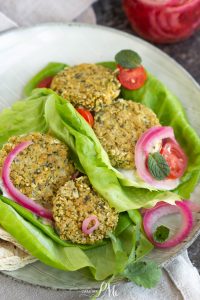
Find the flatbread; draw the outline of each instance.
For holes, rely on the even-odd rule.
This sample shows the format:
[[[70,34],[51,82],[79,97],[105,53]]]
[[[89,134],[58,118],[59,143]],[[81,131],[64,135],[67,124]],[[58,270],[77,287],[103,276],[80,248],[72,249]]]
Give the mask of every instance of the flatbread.
[[[23,250],[23,251],[28,253],[27,250],[24,249],[23,246],[20,245],[12,236],[1,227],[0,228],[0,240],[3,240],[11,243],[18,247],[19,249]]]
[[[35,262],[37,259],[28,253],[13,237],[2,228],[0,226],[0,270],[9,271],[13,271],[23,267],[28,264]]]

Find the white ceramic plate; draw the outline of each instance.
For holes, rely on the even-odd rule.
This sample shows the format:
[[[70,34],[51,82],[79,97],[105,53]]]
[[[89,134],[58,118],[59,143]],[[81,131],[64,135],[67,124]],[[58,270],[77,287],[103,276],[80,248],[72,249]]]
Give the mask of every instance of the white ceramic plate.
[[[113,60],[114,55],[121,49],[133,49],[141,54],[145,67],[156,76],[180,99],[185,108],[191,124],[200,135],[200,88],[187,72],[168,56],[150,44],[140,39],[128,34],[115,30],[99,26],[84,25],[78,24],[47,24],[26,29],[15,30],[7,33],[0,36],[0,111],[4,108],[10,105],[21,97],[22,88],[28,80],[49,62],[53,61],[64,62],[71,65],[77,64],[83,62],[96,62]],[[14,272],[4,272],[4,273],[21,280],[31,283],[49,287],[73,290],[91,288],[99,286],[91,277],[88,271],[82,270],[78,272],[65,272],[54,269],[38,262]],[[179,253],[188,247],[197,236],[200,229],[200,222],[196,216],[197,221],[189,237],[181,244],[176,247],[169,250],[154,250],[150,257],[163,266]],[[198,187],[193,195],[193,199],[200,202],[200,188]]]

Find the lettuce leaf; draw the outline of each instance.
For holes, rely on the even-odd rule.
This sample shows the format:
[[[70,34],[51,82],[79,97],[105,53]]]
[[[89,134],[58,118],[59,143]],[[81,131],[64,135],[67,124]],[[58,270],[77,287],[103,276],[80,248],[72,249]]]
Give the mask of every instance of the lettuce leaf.
[[[42,231],[54,241],[60,245],[66,247],[71,247],[75,245],[72,242],[68,241],[61,240],[51,224],[45,224],[45,219],[42,218],[37,216],[33,213],[15,202],[14,201],[0,195],[0,200],[3,200],[2,201],[10,206],[15,209],[15,211],[19,213],[23,218],[38,228]],[[81,249],[88,249],[100,246],[106,243],[105,239],[93,245],[79,245],[77,246]],[[126,216],[126,223],[124,224],[123,220],[125,217],[120,218],[120,222],[118,226],[117,225],[118,231],[122,231],[125,230],[128,225],[128,221]]]
[[[44,233],[41,227],[40,229],[24,218],[9,205],[5,203],[0,199],[0,225],[8,232],[26,249],[34,256],[44,263],[58,269],[68,271],[73,271],[88,267],[96,280],[104,280],[109,276],[114,274],[116,270],[116,264],[123,265],[123,261],[116,260],[120,257],[118,255],[117,259],[110,241],[103,245],[95,248],[84,250],[75,245],[72,245],[64,247],[60,245],[49,236]],[[129,250],[133,247],[130,237],[134,235],[135,227],[131,225],[127,215],[123,215],[121,222],[118,229],[119,233],[118,238],[121,242],[123,247],[126,251],[127,255],[129,254]],[[142,246],[143,252],[147,254],[152,249],[152,245],[148,242],[146,245]],[[124,222],[127,224],[124,226]],[[123,253],[123,259],[125,256]]]
[[[4,202],[0,201],[0,223],[3,228],[8,232],[26,249],[34,256],[46,264],[59,269],[73,271],[86,267],[94,268],[94,267],[87,255],[78,247],[64,247],[59,245],[50,238],[45,235],[42,231],[31,223],[25,220],[10,206]]]
[[[47,132],[47,126],[46,121],[44,117],[44,109],[46,101],[46,95],[41,94],[34,94],[25,100],[15,102],[11,108],[7,108],[3,110],[0,114],[0,120],[1,118],[0,127],[0,148],[7,142],[10,137],[16,135],[27,134],[31,132]]]
[[[96,268],[91,268],[91,271],[96,280],[102,280],[114,274],[117,275],[117,272],[122,270],[125,266],[139,261],[150,252],[153,248],[153,246],[141,232],[137,238],[139,228],[137,228],[132,224],[131,224],[118,236],[111,234],[112,242],[109,242],[101,247],[90,249],[85,251],[93,264]]]
[[[64,69],[67,65],[63,63],[53,62],[51,62],[48,64],[41,70],[29,81],[27,83],[25,86],[23,91],[25,96],[30,96],[33,89],[35,89],[40,81],[45,78],[47,77],[51,77],[55,76],[58,72]]]

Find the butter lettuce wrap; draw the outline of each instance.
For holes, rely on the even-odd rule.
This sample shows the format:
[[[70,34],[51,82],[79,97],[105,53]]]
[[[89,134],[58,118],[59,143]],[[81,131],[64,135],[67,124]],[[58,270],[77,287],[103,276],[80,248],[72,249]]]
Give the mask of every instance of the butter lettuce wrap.
[[[173,201],[177,200],[178,196],[170,192],[156,191],[150,191],[141,187],[138,183],[133,181],[132,185],[127,186],[126,179],[116,170],[111,165],[106,152],[105,152],[90,126],[85,121],[74,108],[71,104],[54,93],[48,90],[49,96],[46,103],[45,110],[45,115],[50,131],[58,138],[62,140],[76,153],[78,160],[93,186],[98,193],[109,202],[110,206],[115,208],[119,212],[135,209],[154,203],[162,199],[168,201]],[[50,121],[54,119],[54,123]]]
[[[148,78],[145,84],[140,89],[136,90],[129,90],[122,87],[121,90],[121,94],[122,98],[143,104],[153,110],[159,119],[161,125],[165,126],[169,126],[173,127],[176,139],[184,150],[187,155],[189,159],[188,167],[183,177],[182,176],[179,186],[173,191],[175,192],[185,199],[188,199],[193,191],[199,180],[200,174],[200,139],[196,132],[191,126],[188,120],[184,109],[181,103],[177,97],[162,83],[155,77],[152,74],[148,73]],[[115,62],[104,62],[100,64],[113,70],[115,70],[117,66]]]
[[[124,99],[131,99],[135,101],[143,104],[147,106],[153,110],[159,119],[161,125],[165,126],[169,126],[173,127],[176,139],[184,150],[189,160],[187,169],[184,175],[181,179],[179,186],[173,191],[178,194],[183,198],[188,199],[193,191],[199,180],[200,174],[200,141],[199,137],[195,131],[190,125],[184,110],[181,104],[177,98],[159,81],[155,77],[148,73],[148,79],[145,85],[141,89],[134,91],[129,91],[122,88],[121,92]]]
[[[55,268],[67,271],[74,271],[82,268],[89,267],[93,275],[96,280],[104,280],[109,276],[114,274],[117,275],[116,270],[119,263],[122,267],[121,271],[126,269],[130,263],[136,263],[139,261],[154,248],[142,233],[138,235],[138,230],[136,230],[136,226],[132,223],[127,214],[122,214],[119,219],[119,222],[113,237],[118,240],[121,246],[121,259],[119,260],[117,255],[113,250],[113,246],[109,240],[100,246],[92,249],[85,249],[84,251],[77,245],[67,245],[65,246],[58,244],[56,240],[52,238],[51,234],[47,234],[46,229],[45,232],[40,224],[39,228],[36,223],[29,222],[30,218],[26,216],[26,213],[21,215],[12,206],[8,204],[10,200],[6,200],[5,197],[0,196],[0,223],[2,227],[14,237],[18,242],[34,256],[41,260],[44,263]],[[158,279],[156,274],[156,282],[149,283],[149,287],[157,283]],[[137,242],[132,243],[136,238],[137,234]],[[158,268],[155,274],[160,273]],[[125,276],[122,271],[120,276]],[[131,259],[129,258],[132,253]]]
[[[8,232],[26,249],[33,255],[48,265],[63,270],[68,270],[73,271],[88,266],[93,268],[93,265],[85,253],[78,247],[64,247],[59,245],[55,242],[42,231],[31,223],[27,221],[21,216],[10,206],[2,201],[0,201],[0,223],[3,228]]]

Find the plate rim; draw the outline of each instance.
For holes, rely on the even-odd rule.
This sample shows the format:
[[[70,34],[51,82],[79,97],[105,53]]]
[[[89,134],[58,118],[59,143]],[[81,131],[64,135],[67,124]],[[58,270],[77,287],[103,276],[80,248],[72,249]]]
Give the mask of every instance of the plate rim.
[[[121,30],[105,26],[104,25],[94,24],[75,22],[44,22],[46,23],[37,24],[29,26],[24,26],[11,28],[4,31],[0,32],[0,38],[6,36],[6,35],[10,35],[21,32],[22,31],[27,31],[36,29],[42,27],[83,27],[95,29],[101,29],[103,30],[112,32],[122,36],[125,36],[134,40],[136,40],[140,43],[151,48],[166,59],[170,60],[172,62],[171,63],[175,64],[178,69],[186,75],[192,82],[199,92],[200,92],[200,83],[198,83],[196,79],[178,62],[168,54],[163,51],[156,46],[145,40],[141,38],[130,33],[125,32]]]
[[[149,47],[157,53],[166,60],[166,59],[175,65],[178,70],[183,73],[185,77],[187,77],[193,85],[193,86],[200,95],[200,85],[194,77],[179,63],[176,60],[156,46],[145,40],[130,33],[125,32],[118,29],[113,28],[102,25],[95,24],[91,24],[75,22],[46,22],[43,23],[25,27],[25,26],[20,27],[16,27],[8,29],[0,33],[0,39],[5,36],[11,36],[19,33],[25,31],[29,31],[40,28],[47,27],[75,27],[79,28],[82,27],[92,29],[100,29],[104,31],[108,31],[112,33],[112,32],[120,36],[124,36],[130,39],[135,40],[139,43],[149,48]],[[192,238],[178,251],[164,262],[160,264],[161,267],[165,267],[177,257],[187,250],[200,234],[200,225],[194,234]],[[11,277],[15,281],[25,284],[42,287],[42,288],[55,290],[62,291],[81,291],[84,289],[74,288],[70,289],[66,288],[67,289],[49,287],[36,284],[13,277],[7,273],[4,273],[4,271],[0,271],[0,273],[7,277]],[[91,291],[96,290],[95,288],[92,288]],[[199,226],[200,222],[199,220]]]

